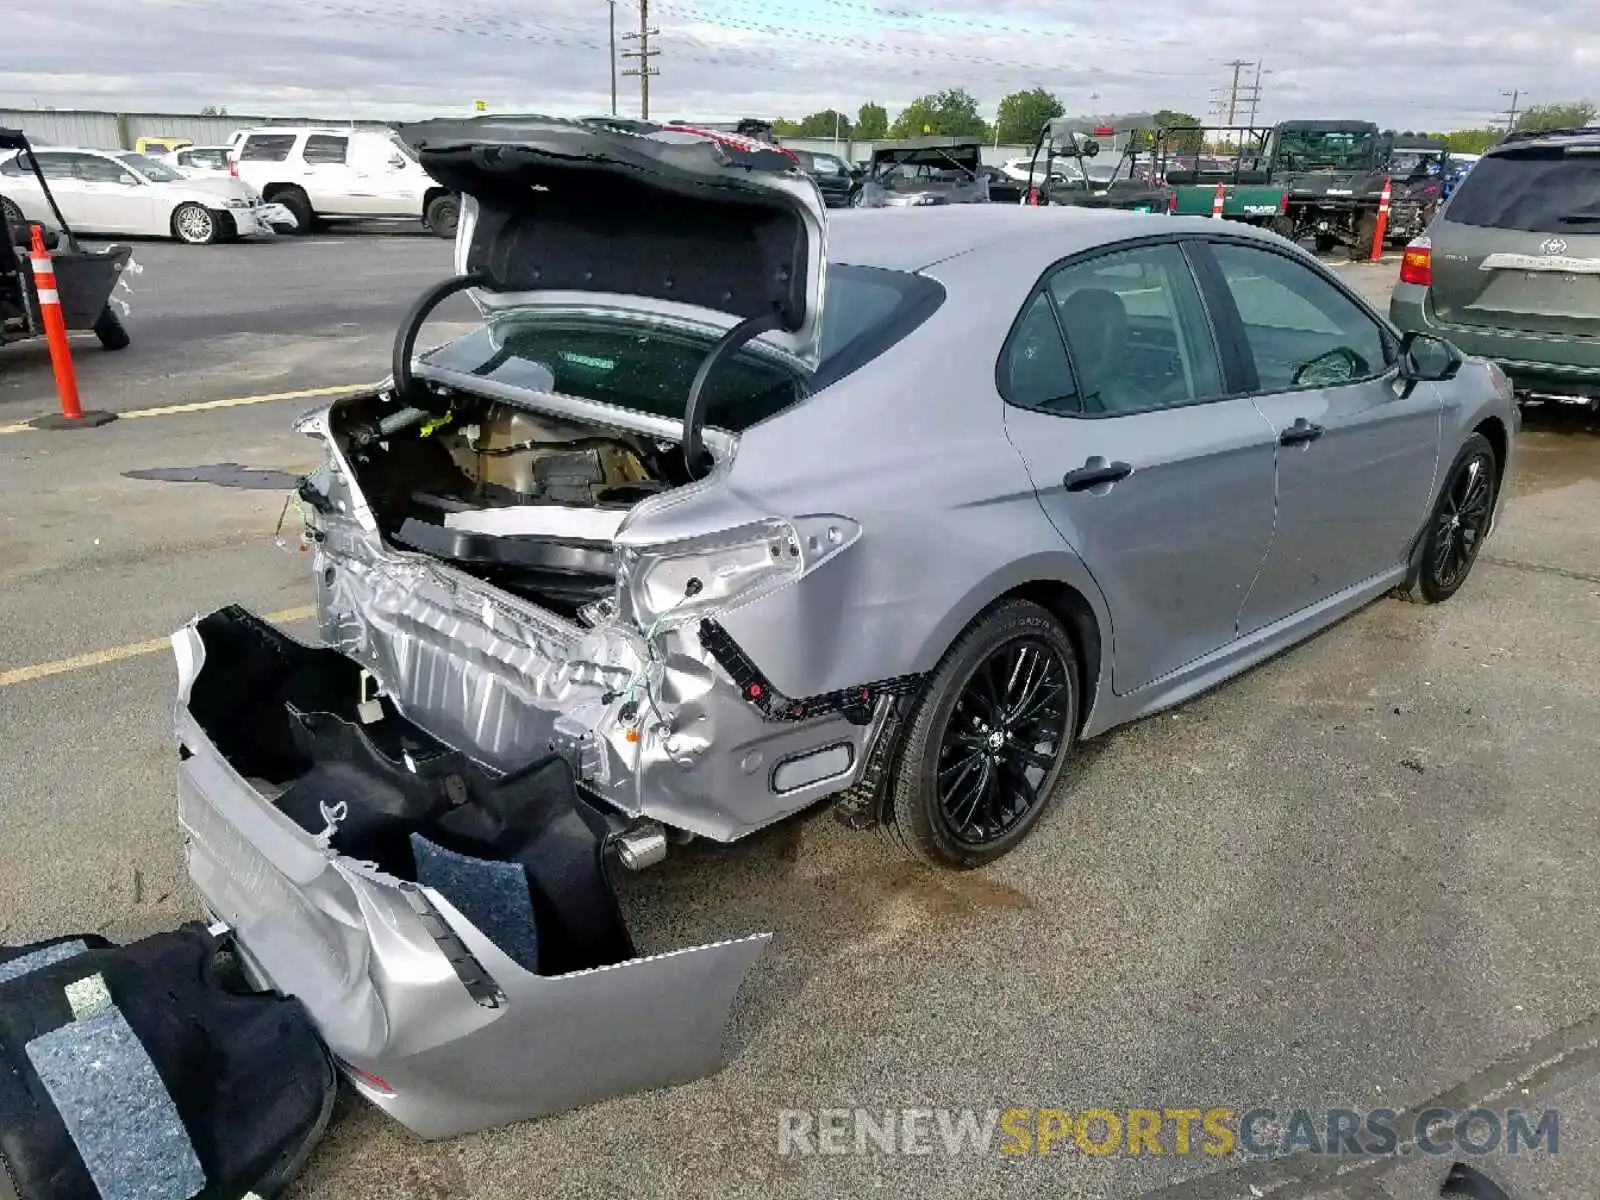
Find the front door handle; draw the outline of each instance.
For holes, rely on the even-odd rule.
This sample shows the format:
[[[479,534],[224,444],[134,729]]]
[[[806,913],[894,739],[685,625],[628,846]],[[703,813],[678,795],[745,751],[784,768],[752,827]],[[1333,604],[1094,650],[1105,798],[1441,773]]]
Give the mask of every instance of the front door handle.
[[[1088,459],[1083,467],[1067,472],[1063,477],[1062,484],[1067,491],[1083,491],[1100,484],[1110,484],[1122,480],[1132,473],[1133,468],[1129,463],[1120,461],[1108,462],[1103,458],[1096,456]]]
[[[1281,446],[1309,443],[1321,437],[1324,432],[1324,428],[1301,417],[1296,419],[1293,424],[1281,432],[1278,441]]]

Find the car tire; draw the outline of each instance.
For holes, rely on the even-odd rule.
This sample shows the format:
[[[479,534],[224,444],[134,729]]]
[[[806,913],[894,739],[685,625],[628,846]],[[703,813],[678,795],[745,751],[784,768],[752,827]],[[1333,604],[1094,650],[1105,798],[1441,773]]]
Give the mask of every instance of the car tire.
[[[223,235],[223,225],[217,214],[199,203],[186,202],[177,206],[172,214],[170,224],[173,237],[187,245],[209,245],[219,240]]]
[[[928,678],[895,750],[879,829],[892,847],[914,860],[955,869],[974,869],[1002,857],[1026,837],[1044,812],[1075,745],[1078,722],[1078,655],[1067,629],[1052,613],[1032,601],[1012,598],[992,606],[962,633]],[[1033,744],[1006,742],[1001,734],[1033,736]],[[995,683],[1011,663],[1011,683]]]
[[[1377,230],[1377,215],[1369,213],[1362,216],[1356,223],[1353,243],[1349,248],[1349,255],[1352,261],[1368,261]]]
[[[14,201],[0,195],[0,225],[8,226],[13,225],[27,227],[27,221],[20,207]]]
[[[130,338],[118,315],[108,302],[93,324],[92,330],[105,350],[114,351],[125,349],[130,343]]]
[[[1295,241],[1296,223],[1293,218],[1286,215],[1280,215],[1269,220],[1266,227],[1271,232],[1292,242]]]
[[[1451,466],[1421,537],[1416,559],[1407,580],[1398,593],[1401,598],[1414,603],[1441,603],[1455,594],[1466,580],[1486,535],[1498,493],[1499,469],[1492,445],[1482,434],[1474,433],[1467,438]]]
[[[309,199],[301,189],[292,186],[274,189],[264,195],[266,202],[280,204],[289,211],[296,221],[295,228],[289,232],[296,236],[306,236],[312,232],[315,218]]]
[[[1337,235],[1330,233],[1316,233],[1313,240],[1316,253],[1321,254],[1327,254],[1340,245],[1340,239]]]
[[[439,237],[453,240],[456,236],[460,212],[459,200],[454,196],[437,196],[425,207],[424,220],[429,229]]]

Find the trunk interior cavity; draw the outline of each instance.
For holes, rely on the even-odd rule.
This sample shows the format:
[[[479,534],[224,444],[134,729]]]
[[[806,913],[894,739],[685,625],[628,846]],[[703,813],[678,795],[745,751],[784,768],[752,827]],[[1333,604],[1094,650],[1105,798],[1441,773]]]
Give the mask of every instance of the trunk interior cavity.
[[[636,433],[611,430],[457,392],[443,416],[431,416],[415,409],[412,422],[391,432],[394,409],[376,396],[358,398],[332,410],[331,426],[386,542],[398,549],[427,553],[506,591],[570,619],[592,604],[612,598],[615,585],[613,537],[630,510],[641,501],[693,481],[679,445]]]

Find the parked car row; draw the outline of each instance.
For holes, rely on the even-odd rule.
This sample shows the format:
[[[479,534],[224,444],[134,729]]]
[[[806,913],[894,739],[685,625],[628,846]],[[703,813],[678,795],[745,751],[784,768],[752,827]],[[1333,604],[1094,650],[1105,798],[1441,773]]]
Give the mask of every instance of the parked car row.
[[[458,198],[424,172],[411,150],[386,132],[308,127],[272,127],[239,131],[226,146],[182,145],[159,154],[72,147],[50,147],[32,151],[68,221],[86,234],[168,236],[191,245],[281,233],[309,233],[334,220],[416,220],[442,237],[454,238],[460,208]],[[15,222],[49,219],[47,202],[22,152],[13,151],[0,162],[0,213]]]

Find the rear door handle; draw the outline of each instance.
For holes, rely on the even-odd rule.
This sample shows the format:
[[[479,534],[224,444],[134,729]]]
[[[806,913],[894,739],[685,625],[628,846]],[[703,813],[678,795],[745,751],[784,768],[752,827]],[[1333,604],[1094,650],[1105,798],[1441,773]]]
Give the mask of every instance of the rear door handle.
[[[1096,456],[1088,459],[1083,467],[1067,472],[1063,477],[1062,484],[1067,491],[1084,491],[1097,485],[1114,483],[1129,476],[1133,469],[1129,463],[1120,461],[1108,462],[1103,458]]]
[[[1317,440],[1324,432],[1324,428],[1320,425],[1307,421],[1304,417],[1295,419],[1293,424],[1281,432],[1278,440],[1280,445],[1284,446],[1307,443]]]

